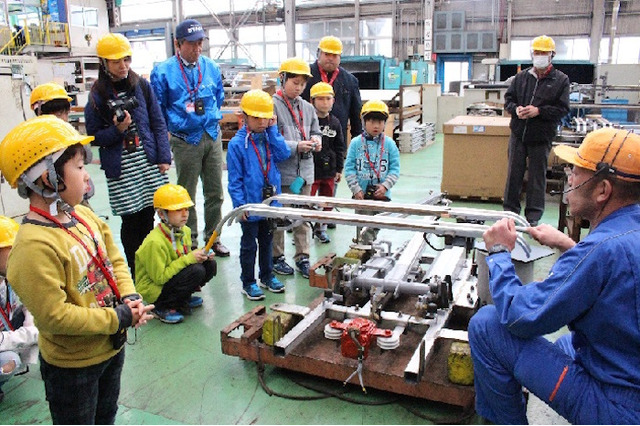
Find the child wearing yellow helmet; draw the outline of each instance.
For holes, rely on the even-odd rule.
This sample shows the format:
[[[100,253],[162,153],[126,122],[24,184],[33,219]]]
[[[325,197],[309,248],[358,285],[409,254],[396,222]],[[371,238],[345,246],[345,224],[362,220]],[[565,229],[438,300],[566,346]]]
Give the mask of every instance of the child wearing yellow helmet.
[[[320,152],[314,153],[314,180],[311,190],[311,195],[334,197],[336,183],[340,181],[344,162],[345,143],[340,122],[331,112],[336,98],[332,85],[324,82],[318,82],[311,87],[310,92],[311,102],[315,109],[318,116],[319,124],[322,134],[322,148]],[[315,223],[313,235],[322,243],[327,243],[331,241],[327,233],[327,224]],[[326,211],[332,208],[325,208]]]
[[[155,190],[153,200],[154,208],[161,221],[146,237],[136,252],[136,288],[147,302],[154,303],[153,315],[161,321],[170,324],[182,322],[185,314],[190,314],[193,309],[202,306],[204,300],[198,296],[193,296],[194,292],[198,291],[216,274],[217,266],[212,254],[205,253],[203,249],[191,250],[191,229],[186,225],[189,215],[189,208],[194,205],[186,189],[180,185],[166,184]]]
[[[6,216],[0,216],[0,403],[4,397],[4,393],[1,388],[12,377],[16,374],[25,371],[28,365],[37,363],[38,347],[38,331],[33,322],[33,317],[23,305],[5,278],[7,271],[7,263],[10,251],[19,227],[18,223]]]
[[[289,58],[282,63],[279,69],[282,87],[273,97],[275,112],[277,116],[278,127],[291,151],[290,157],[278,165],[282,178],[282,193],[309,195],[311,191],[311,185],[314,181],[314,169],[313,152],[319,152],[322,147],[322,136],[315,110],[311,104],[304,100],[300,96],[306,86],[306,82],[311,76],[309,64],[298,58]],[[296,251],[294,259],[297,268],[305,278],[309,278],[309,248],[311,233],[311,229],[307,222],[293,228]],[[273,241],[274,271],[279,274],[290,275],[294,273],[293,268],[286,262],[284,254],[284,230],[275,230]]]
[[[0,144],[0,170],[12,187],[19,187],[21,195],[30,199],[30,209],[14,241],[7,267],[7,279],[32,315],[39,329],[40,365],[53,424],[114,424],[124,357],[123,347],[128,327],[143,325],[152,316],[147,313],[154,305],[145,306],[136,292],[126,264],[117,247],[108,225],[89,209],[81,205],[89,176],[84,168],[84,146],[94,138],[80,135],[71,125],[51,115],[43,115],[23,122],[10,131]],[[84,383],[87,389],[76,388],[77,383]]]
[[[281,180],[279,165],[290,157],[291,152],[277,126],[277,118],[274,114],[273,99],[263,90],[252,90],[242,95],[241,106],[244,116],[244,125],[229,142],[227,158],[227,165],[229,177],[228,191],[235,208],[252,203],[260,203],[270,197],[281,193]],[[283,292],[286,288],[273,274],[272,244],[273,234],[270,224],[264,217],[242,217],[241,223],[242,233],[240,244],[240,256],[242,292],[249,300],[263,300],[265,296],[260,287],[275,293]],[[258,255],[259,273],[260,283],[256,283],[255,270],[256,253]]]
[[[363,199],[389,201],[391,188],[396,184],[400,173],[400,160],[399,151],[395,142],[384,134],[385,125],[389,115],[388,106],[381,100],[369,100],[363,105],[361,113],[364,130],[362,134],[352,139],[348,151],[344,169],[345,178],[354,198],[358,200]],[[358,228],[358,241],[364,244],[371,244],[377,236],[377,230],[369,229],[365,235],[361,235]],[[364,210],[357,213],[365,214]]]

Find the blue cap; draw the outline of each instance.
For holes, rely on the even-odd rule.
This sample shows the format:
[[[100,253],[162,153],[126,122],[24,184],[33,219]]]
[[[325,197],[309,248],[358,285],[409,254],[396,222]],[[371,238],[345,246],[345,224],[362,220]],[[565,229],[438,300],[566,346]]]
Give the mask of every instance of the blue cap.
[[[200,40],[207,37],[205,32],[201,24],[196,20],[192,19],[188,19],[180,23],[176,28],[175,37],[179,40],[184,39],[188,41],[195,41]]]

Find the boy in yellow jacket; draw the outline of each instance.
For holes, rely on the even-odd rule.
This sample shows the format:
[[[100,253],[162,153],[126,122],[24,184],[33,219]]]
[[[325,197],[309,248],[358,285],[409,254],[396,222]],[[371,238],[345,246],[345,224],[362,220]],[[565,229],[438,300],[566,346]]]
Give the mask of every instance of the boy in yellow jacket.
[[[19,229],[9,256],[7,279],[32,315],[39,332],[40,364],[53,424],[114,424],[124,358],[122,347],[126,339],[126,327],[143,325],[152,316],[147,313],[154,305],[145,306],[135,290],[127,266],[114,241],[109,227],[89,209],[80,205],[86,190],[89,176],[84,167],[85,152],[83,146],[91,141],[92,137],[82,136],[69,124],[51,115],[44,115],[26,121],[15,127],[0,144],[0,170],[9,183],[30,201],[30,210]]]

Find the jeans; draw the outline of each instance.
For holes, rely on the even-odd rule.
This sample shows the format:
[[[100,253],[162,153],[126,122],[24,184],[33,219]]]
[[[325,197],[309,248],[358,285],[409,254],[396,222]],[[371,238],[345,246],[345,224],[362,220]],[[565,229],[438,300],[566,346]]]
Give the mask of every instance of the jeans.
[[[154,217],[155,211],[152,205],[135,213],[121,216],[122,221],[121,230],[121,239],[127,261],[132,275],[135,279],[135,253],[149,233],[153,230],[154,224]]]
[[[81,368],[63,368],[51,365],[40,356],[41,373],[45,386],[46,398],[48,402],[53,424],[114,424],[118,406],[118,399],[120,391],[120,380],[125,357],[125,352],[123,348],[118,354],[99,364]]]
[[[255,282],[255,267],[256,253],[258,250],[259,274],[260,280],[264,282],[273,277],[272,243],[273,239],[273,234],[268,220],[261,220],[257,221],[249,221],[241,222],[242,233],[240,249],[241,279],[243,286],[251,284]]]
[[[562,336],[555,344],[542,337],[527,339],[514,336],[500,321],[494,305],[487,305],[478,311],[471,319],[468,330],[474,369],[474,384],[476,392],[476,410],[478,414],[496,424],[527,424],[526,405],[522,391],[523,386],[542,400],[573,424],[640,424],[640,391],[607,384],[596,379],[574,359],[575,354],[569,341],[570,335]]]
[[[4,384],[16,374],[22,370],[22,362],[18,353],[11,351],[4,351],[0,353],[0,367],[9,362],[13,360],[16,364],[15,367],[11,372],[0,374],[0,390]]]
[[[221,133],[219,130],[217,140],[214,141],[208,133],[204,132],[198,145],[192,145],[174,136],[169,140],[174,156],[177,174],[177,183],[186,189],[194,203],[196,203],[196,192],[198,180],[202,181],[204,200],[204,213],[205,217],[204,242],[206,243],[212,234],[215,228],[222,218],[221,210],[224,197],[224,189],[222,183],[223,152],[221,138]],[[198,246],[198,223],[196,210],[194,206],[189,209],[189,217],[187,223],[192,232],[192,246]]]
[[[181,308],[188,303],[191,296],[198,288],[203,286],[217,273],[217,264],[215,260],[208,260],[202,263],[198,263],[187,266],[165,283],[158,298],[154,303],[155,307],[160,310]]]

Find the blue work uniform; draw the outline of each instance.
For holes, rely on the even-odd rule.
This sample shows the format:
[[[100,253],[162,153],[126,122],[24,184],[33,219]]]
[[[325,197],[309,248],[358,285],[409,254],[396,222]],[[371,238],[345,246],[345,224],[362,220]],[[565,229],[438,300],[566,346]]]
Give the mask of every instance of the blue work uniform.
[[[490,276],[490,287],[495,305],[484,307],[472,318],[469,327],[469,337],[474,365],[477,413],[498,424],[526,424],[526,408],[522,393],[523,385],[569,421],[578,424],[640,424],[640,205],[634,204],[619,209],[607,216],[585,239],[563,254],[553,266],[545,280],[523,286],[516,274],[508,252],[491,254],[487,259]],[[554,344],[540,336],[556,331],[567,324],[571,332]]]

